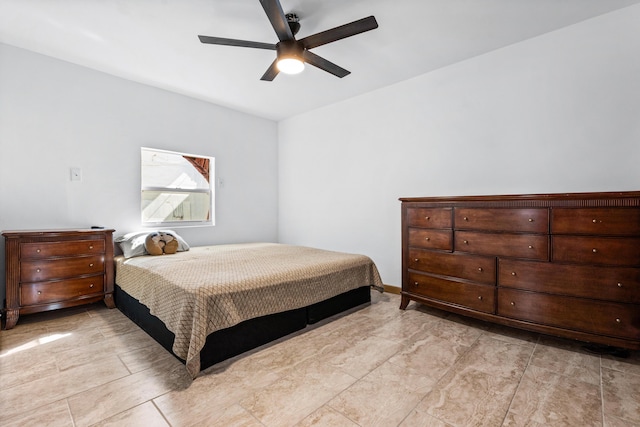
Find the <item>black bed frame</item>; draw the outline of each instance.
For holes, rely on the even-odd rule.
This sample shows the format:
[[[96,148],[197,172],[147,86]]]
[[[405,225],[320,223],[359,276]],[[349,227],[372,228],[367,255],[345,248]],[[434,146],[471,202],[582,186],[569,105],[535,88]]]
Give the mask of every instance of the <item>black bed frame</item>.
[[[370,302],[371,298],[369,286],[363,286],[315,304],[301,308],[248,320],[231,327],[211,333],[207,338],[205,345],[200,354],[200,369],[203,370],[215,364],[260,346],[297,331],[304,329],[307,325],[316,323],[331,316]],[[118,309],[139,326],[166,349],[173,354],[172,347],[175,335],[167,329],[163,322],[151,314],[148,308],[125,292],[116,283],[115,288],[115,303]],[[176,357],[184,363],[183,359]]]

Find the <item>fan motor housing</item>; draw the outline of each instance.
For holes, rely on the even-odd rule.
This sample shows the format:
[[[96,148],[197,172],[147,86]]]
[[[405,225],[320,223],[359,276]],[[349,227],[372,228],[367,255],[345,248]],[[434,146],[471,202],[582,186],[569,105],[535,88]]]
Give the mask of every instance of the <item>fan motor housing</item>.
[[[276,44],[277,57],[280,59],[287,58],[295,58],[304,61],[303,55],[304,47],[302,43],[296,40],[285,40],[287,41],[282,41]]]

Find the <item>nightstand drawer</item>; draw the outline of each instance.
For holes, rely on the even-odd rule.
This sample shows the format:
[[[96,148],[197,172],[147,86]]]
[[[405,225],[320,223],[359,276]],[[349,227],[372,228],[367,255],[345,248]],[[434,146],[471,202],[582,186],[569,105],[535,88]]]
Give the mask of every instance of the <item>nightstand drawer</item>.
[[[29,260],[21,262],[20,271],[20,282],[33,282],[67,278],[77,276],[104,273],[104,255],[98,256],[87,256],[72,258],[64,258],[49,260]]]
[[[48,303],[67,300],[91,295],[100,294],[104,291],[104,275],[98,275],[98,276],[49,282],[26,283],[20,284],[20,299],[21,305],[32,305]]]
[[[101,254],[105,252],[105,240],[88,240],[66,241],[50,242],[22,243],[20,246],[20,259],[58,257],[84,255]]]

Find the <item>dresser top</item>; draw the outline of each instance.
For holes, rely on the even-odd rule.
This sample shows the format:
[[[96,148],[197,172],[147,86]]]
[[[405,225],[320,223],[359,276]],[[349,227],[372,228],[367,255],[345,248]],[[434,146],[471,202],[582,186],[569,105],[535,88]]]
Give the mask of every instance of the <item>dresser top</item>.
[[[43,237],[72,236],[95,235],[99,235],[107,233],[113,233],[115,229],[42,229],[40,230],[6,230],[2,232],[2,235],[7,238],[18,237]]]
[[[399,198],[401,202],[433,203],[438,204],[451,204],[462,203],[464,204],[504,202],[508,204],[522,202],[533,202],[542,206],[582,205],[587,206],[591,205],[596,206],[600,204],[596,203],[589,203],[589,201],[608,201],[603,204],[608,205],[640,206],[640,191],[635,191],[631,192],[607,192],[585,193],[561,193],[539,194],[505,195],[497,195],[457,196],[423,197]]]

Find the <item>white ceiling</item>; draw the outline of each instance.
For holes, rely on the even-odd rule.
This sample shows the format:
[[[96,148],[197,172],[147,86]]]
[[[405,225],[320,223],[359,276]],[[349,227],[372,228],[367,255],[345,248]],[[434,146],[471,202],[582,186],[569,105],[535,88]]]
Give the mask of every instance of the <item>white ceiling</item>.
[[[197,34],[273,43],[278,40],[258,0],[0,0],[0,42],[36,52],[134,81],[161,88],[273,120],[279,120],[370,91],[551,31],[630,5],[640,3],[640,0],[281,0],[284,13],[296,12],[301,20],[300,38],[371,15],[375,16],[379,24],[378,29],[316,48],[313,52],[351,71],[351,75],[341,79],[308,65],[302,74],[293,76],[281,74],[272,82],[261,81],[260,77],[275,58],[275,51],[200,44]]]

